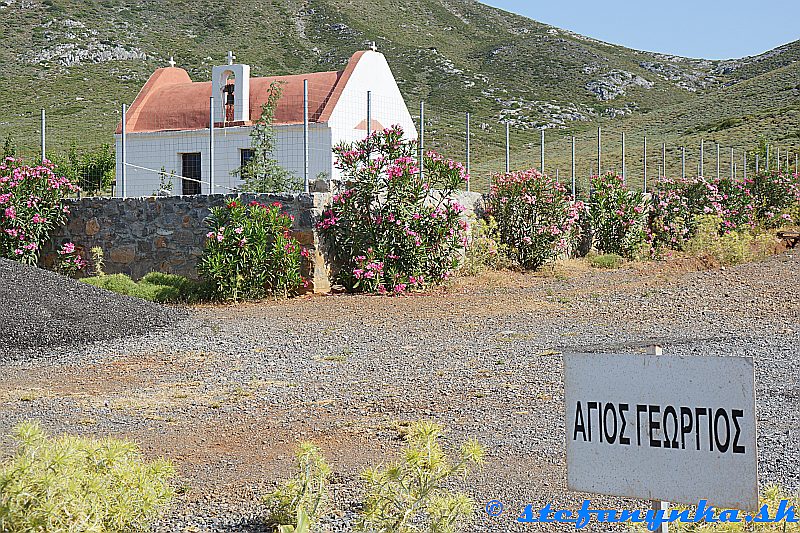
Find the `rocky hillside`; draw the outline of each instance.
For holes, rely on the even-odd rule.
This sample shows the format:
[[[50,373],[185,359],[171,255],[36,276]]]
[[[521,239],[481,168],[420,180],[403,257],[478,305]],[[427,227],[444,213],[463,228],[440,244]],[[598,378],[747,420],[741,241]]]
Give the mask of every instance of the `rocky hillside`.
[[[748,134],[753,140],[766,129],[758,124],[761,114],[798,106],[796,62],[800,54],[800,42],[788,44],[760,56],[732,61],[706,61],[637,51],[588,38],[469,0],[410,0],[406,2],[350,0],[277,0],[269,3],[250,0],[146,0],[134,3],[115,0],[0,0],[0,14],[5,46],[0,49],[0,66],[6,74],[0,80],[0,135],[13,134],[19,146],[33,150],[37,145],[38,109],[47,108],[53,149],[62,151],[73,139],[82,147],[111,141],[121,102],[130,102],[151,72],[173,56],[197,80],[208,79],[211,66],[222,61],[227,50],[235,50],[238,60],[251,64],[254,75],[280,74],[340,68],[352,53],[374,41],[389,60],[410,107],[416,108],[420,99],[427,101],[429,140],[456,156],[463,150],[463,112],[475,115],[476,159],[495,160],[499,155],[504,118],[512,124],[520,150],[535,139],[523,132],[543,127],[550,128],[556,141],[562,135],[593,131],[599,123],[622,127],[662,126],[664,135],[680,137],[715,120],[739,120],[753,125]],[[726,103],[724,113],[696,118],[693,105],[705,111],[718,95]],[[686,125],[676,129],[671,115],[684,113]],[[731,90],[749,83],[747,91]]]

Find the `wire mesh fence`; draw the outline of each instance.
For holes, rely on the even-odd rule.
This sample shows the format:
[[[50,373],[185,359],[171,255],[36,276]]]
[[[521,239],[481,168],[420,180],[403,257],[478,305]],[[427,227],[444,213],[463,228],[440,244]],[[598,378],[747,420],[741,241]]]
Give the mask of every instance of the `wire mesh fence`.
[[[465,162],[471,174],[470,188],[486,192],[493,174],[534,167],[568,184],[578,193],[588,190],[591,175],[608,172],[621,174],[629,186],[647,189],[660,177],[729,177],[740,180],[750,174],[766,171],[798,172],[798,147],[765,142],[755,145],[726,146],[703,138],[692,146],[676,144],[656,132],[640,133],[608,126],[575,134],[503,120],[502,114],[456,112],[419,101],[409,106],[400,94],[389,91],[358,91],[336,86],[318,77],[291,76],[284,82],[270,123],[258,125],[264,99],[252,98],[247,121],[230,120],[230,103],[223,97],[206,99],[183,128],[158,128],[125,111],[125,131],[118,127],[114,145],[83,152],[74,144],[66,152],[50,154],[46,138],[59,133],[47,129],[45,112],[41,115],[41,157],[53,160],[59,171],[79,184],[86,195],[142,196],[250,192],[265,186],[249,163],[260,153],[285,179],[285,188],[299,191],[328,190],[329,182],[340,178],[332,150],[337,144],[358,141],[373,131],[400,124],[409,139],[418,139],[424,150],[434,150],[447,157]],[[6,140],[3,155],[14,155],[15,147]]]

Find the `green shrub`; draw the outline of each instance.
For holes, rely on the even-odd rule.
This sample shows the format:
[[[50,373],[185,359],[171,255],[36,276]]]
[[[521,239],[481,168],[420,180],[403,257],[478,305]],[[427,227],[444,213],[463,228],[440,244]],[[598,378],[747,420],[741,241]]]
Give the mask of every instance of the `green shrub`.
[[[130,277],[124,274],[115,274],[84,278],[81,281],[100,288],[121,294],[140,298],[150,301],[162,303],[169,303],[180,302],[191,303],[204,299],[204,287],[200,284],[181,276],[154,272],[146,275],[138,282],[133,281]]]
[[[601,176],[592,176],[591,181],[592,190],[586,222],[591,233],[593,246],[600,252],[634,258],[642,254],[647,238],[646,227],[648,206],[644,194],[640,191],[628,189],[620,176],[609,173]]]
[[[363,476],[367,483],[366,500],[362,517],[358,525],[361,530],[400,533],[407,533],[418,530],[415,525],[421,520],[427,523],[429,532],[454,532],[467,525],[473,513],[474,503],[466,494],[451,492],[443,486],[454,477],[467,475],[471,465],[480,465],[483,461],[484,453],[482,447],[474,440],[467,441],[461,448],[457,462],[451,462],[438,442],[442,432],[442,427],[432,422],[422,421],[411,425],[407,438],[407,445],[402,461],[387,466],[367,470]]]
[[[267,526],[288,532],[306,530],[313,527],[329,510],[328,488],[331,472],[319,448],[308,441],[300,444],[296,453],[297,465],[297,474],[286,482],[264,498],[268,513],[265,520]]]
[[[77,183],[81,190],[90,194],[97,193],[101,191],[110,191],[115,174],[116,162],[115,154],[108,144],[102,145],[100,149],[79,154],[75,143],[73,140],[65,157],[57,158],[55,163],[57,171],[62,174],[73,183]]]
[[[512,266],[507,254],[507,247],[499,242],[497,221],[490,216],[485,219],[478,219],[473,222],[470,229],[470,234],[465,251],[464,259],[461,268],[461,273],[467,275],[477,275],[489,270],[501,270]]]
[[[15,455],[0,465],[0,530],[8,533],[44,531],[50,533],[94,531],[101,532],[145,531],[174,494],[168,482],[174,477],[174,469],[170,463],[162,460],[145,463],[136,445],[129,442],[112,439],[96,440],[72,436],[48,437],[36,423],[26,422],[17,427],[13,434],[19,444]]]
[[[595,268],[608,269],[615,269],[620,267],[624,263],[625,259],[617,254],[595,254],[591,253],[587,255],[587,259],[590,265]]]
[[[296,293],[304,281],[300,272],[301,256],[307,253],[290,234],[293,217],[282,213],[282,205],[278,202],[267,205],[254,201],[247,205],[233,200],[224,206],[214,208],[208,220],[210,228],[203,253],[198,265],[198,271],[204,280],[211,296],[215,299],[223,300],[260,299],[268,296],[287,297]]]
[[[778,244],[776,237],[770,234],[754,234],[746,230],[736,230],[720,234],[722,219],[714,215],[702,215],[697,217],[695,222],[697,229],[694,237],[686,243],[685,250],[689,255],[710,258],[719,264],[725,266],[729,266],[747,262],[766,257],[774,253]]]
[[[352,144],[341,144],[334,149],[337,167],[343,171],[343,191],[333,197],[332,204],[316,225],[330,246],[334,268],[334,280],[350,291],[388,293],[400,293],[433,285],[447,279],[458,266],[461,252],[466,242],[466,224],[460,217],[464,207],[452,199],[453,192],[463,186],[467,176],[462,164],[444,158],[433,152],[425,153],[422,163],[425,173],[420,173],[416,142],[404,140],[402,128],[395,127],[374,133],[366,139]]]
[[[583,202],[574,202],[562,184],[532,168],[531,170],[512,172],[495,176],[487,202],[487,211],[496,219],[500,241],[506,247],[509,257],[525,269],[537,269],[572,247],[579,233],[578,219],[584,208]]]

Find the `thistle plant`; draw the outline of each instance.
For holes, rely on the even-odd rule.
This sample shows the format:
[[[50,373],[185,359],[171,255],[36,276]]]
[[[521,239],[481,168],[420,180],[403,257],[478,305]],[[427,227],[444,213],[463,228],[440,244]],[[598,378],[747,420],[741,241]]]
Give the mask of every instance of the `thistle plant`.
[[[420,421],[411,425],[407,437],[407,444],[402,460],[388,466],[370,469],[364,472],[363,477],[367,484],[367,495],[363,514],[357,526],[363,531],[386,533],[407,533],[420,530],[420,524],[427,524],[426,530],[432,533],[452,533],[467,525],[473,513],[474,503],[466,494],[448,491],[443,485],[452,477],[466,477],[473,466],[483,464],[484,450],[474,439],[463,444],[455,461],[450,461],[439,442],[443,427],[428,421]]]
[[[282,533],[307,533],[329,510],[328,487],[331,471],[318,447],[309,442],[302,442],[296,451],[297,474],[264,498],[268,510],[266,519],[267,525],[277,529]]]
[[[27,422],[18,426],[12,434],[19,444],[16,454],[0,465],[0,531],[11,533],[38,531],[53,533],[85,531],[102,532],[145,531],[173,496],[173,491],[169,484],[175,473],[173,466],[163,459],[145,463],[135,443],[108,438],[97,440],[72,436],[48,437],[36,422]]]

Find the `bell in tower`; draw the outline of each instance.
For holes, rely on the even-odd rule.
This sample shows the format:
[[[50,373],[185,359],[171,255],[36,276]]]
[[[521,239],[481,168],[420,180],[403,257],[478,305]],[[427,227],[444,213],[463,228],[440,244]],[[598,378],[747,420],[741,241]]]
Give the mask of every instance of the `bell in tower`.
[[[235,56],[229,51],[225,65],[220,65],[212,67],[212,95],[215,99],[214,123],[221,123],[245,121],[250,121],[249,104],[249,87],[250,69],[248,65],[234,63]]]
[[[223,92],[223,104],[225,108],[225,122],[233,122],[235,119],[235,83],[227,83],[222,90]]]

